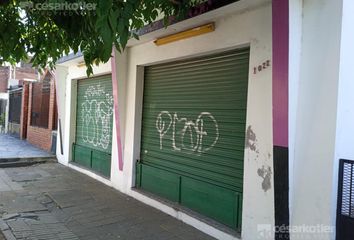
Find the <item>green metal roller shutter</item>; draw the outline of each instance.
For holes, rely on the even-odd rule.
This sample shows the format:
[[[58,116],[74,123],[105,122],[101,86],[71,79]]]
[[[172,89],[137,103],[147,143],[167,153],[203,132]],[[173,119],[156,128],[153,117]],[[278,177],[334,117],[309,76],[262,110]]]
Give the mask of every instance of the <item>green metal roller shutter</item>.
[[[219,221],[235,229],[240,229],[241,223],[241,211],[243,184],[243,166],[245,139],[248,75],[249,63],[249,48],[209,56],[171,63],[146,67],[145,72],[142,129],[141,158],[137,166],[137,186],[181,204]]]
[[[108,177],[110,176],[111,164],[112,134],[113,104],[111,75],[107,76],[78,80],[77,93],[77,106],[76,129],[76,140],[73,149],[73,161]]]

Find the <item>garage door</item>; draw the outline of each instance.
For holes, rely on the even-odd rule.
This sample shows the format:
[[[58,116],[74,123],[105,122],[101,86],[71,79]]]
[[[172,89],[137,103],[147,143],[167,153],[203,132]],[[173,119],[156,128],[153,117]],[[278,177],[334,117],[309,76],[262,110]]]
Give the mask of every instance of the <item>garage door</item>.
[[[249,64],[249,49],[242,49],[209,56],[165,64],[145,67],[145,76],[142,125],[141,158],[137,166],[137,187],[148,191],[178,203],[216,220],[235,229],[240,229],[241,223],[241,218],[243,183],[243,166],[245,139],[248,74]]]
[[[76,163],[92,170],[107,177],[110,177],[111,163],[112,135],[113,103],[111,75],[102,77],[78,80],[77,93],[77,105],[76,128],[76,140],[73,149],[73,161]]]

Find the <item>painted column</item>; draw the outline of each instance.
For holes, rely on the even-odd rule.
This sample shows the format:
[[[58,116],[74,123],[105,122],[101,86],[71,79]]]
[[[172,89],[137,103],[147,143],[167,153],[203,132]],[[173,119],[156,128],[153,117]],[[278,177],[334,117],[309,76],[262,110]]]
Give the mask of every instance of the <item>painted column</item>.
[[[335,154],[338,95],[338,86],[339,66],[342,60],[340,56],[341,44],[341,35],[343,10],[342,1],[325,0],[317,1],[307,0],[300,2],[301,6],[295,7],[301,11],[300,29],[295,29],[292,21],[290,31],[300,32],[301,43],[300,48],[301,54],[291,58],[290,71],[291,75],[298,75],[298,82],[295,91],[297,95],[297,104],[290,108],[296,122],[290,127],[295,128],[290,136],[292,142],[290,146],[292,162],[292,175],[290,189],[291,193],[290,224],[293,230],[305,225],[309,229],[320,228],[313,231],[307,230],[290,232],[290,240],[310,239],[335,240],[334,233],[332,228],[335,221],[335,204],[334,197],[336,188],[333,183],[338,184],[338,180],[333,172],[335,165],[338,170]],[[291,93],[293,97],[295,79],[291,76],[292,84]],[[295,57],[300,59],[298,67],[293,65]],[[293,54],[295,46],[290,45]],[[295,100],[291,98],[292,103]]]
[[[66,85],[68,74],[68,68],[63,66],[57,65],[56,67],[54,79],[56,92],[57,107],[58,115],[58,124],[57,147],[57,157],[59,162],[63,163],[63,164],[68,162],[68,160],[69,159],[65,160],[65,156],[68,158],[68,157],[69,156],[64,155],[65,150],[65,144],[64,146],[65,138],[65,126],[66,120],[65,122],[66,110],[66,90],[67,86]]]
[[[344,239],[354,239],[354,233],[353,228],[354,226],[353,219],[349,218],[346,214],[342,214],[342,209],[346,209],[345,205],[350,203],[345,200],[349,198],[349,194],[343,194],[347,197],[342,198],[340,192],[337,188],[339,187],[339,190],[350,188],[350,178],[348,178],[341,183],[338,173],[344,168],[338,169],[340,159],[345,159],[354,162],[354,150],[353,146],[354,138],[354,109],[353,105],[354,97],[353,98],[354,86],[353,76],[354,34],[353,28],[354,20],[354,15],[352,14],[354,10],[354,1],[350,0],[343,0],[342,15],[341,37],[339,75],[337,112],[336,125],[336,137],[335,156],[333,164],[333,173],[331,215],[332,226],[336,226],[336,231],[333,231],[331,238]],[[349,176],[350,174],[348,170],[344,175]],[[354,193],[352,189],[352,202]]]
[[[28,118],[28,114],[29,92],[29,84],[25,82],[24,82],[23,86],[22,95],[21,115],[20,126],[20,138],[22,139],[26,139],[27,137]]]
[[[118,104],[118,83],[116,65],[116,59],[115,48],[113,48],[112,55],[111,63],[112,71],[112,86],[113,90],[114,106],[115,119],[116,133],[117,140],[118,156],[118,166],[120,171],[123,171],[123,162],[122,145],[120,123],[120,116]]]
[[[275,216],[275,227],[282,227],[280,226],[289,227],[289,173],[288,169],[289,165],[288,148],[288,68],[289,46],[289,0],[273,0],[272,20],[273,42],[273,84],[272,88],[273,94],[273,152],[274,159],[273,161],[274,167],[274,194]],[[288,239],[289,235],[287,231],[285,233],[276,231],[275,234],[275,239]]]

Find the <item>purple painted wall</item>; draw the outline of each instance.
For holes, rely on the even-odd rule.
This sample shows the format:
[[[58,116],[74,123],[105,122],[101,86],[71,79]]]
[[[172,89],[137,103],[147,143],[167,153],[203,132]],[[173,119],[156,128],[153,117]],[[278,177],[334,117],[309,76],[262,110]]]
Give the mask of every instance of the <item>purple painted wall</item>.
[[[273,0],[272,23],[273,31],[272,29],[273,37],[273,84],[272,88],[273,92],[273,142],[274,146],[288,147],[288,72],[289,40],[289,0]]]

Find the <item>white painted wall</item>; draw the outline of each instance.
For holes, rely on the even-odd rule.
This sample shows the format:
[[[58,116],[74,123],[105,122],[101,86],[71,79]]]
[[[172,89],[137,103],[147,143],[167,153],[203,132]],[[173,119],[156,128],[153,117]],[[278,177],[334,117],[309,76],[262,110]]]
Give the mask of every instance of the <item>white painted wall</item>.
[[[213,15],[209,18],[203,15],[201,19],[196,18],[191,21],[185,21],[172,27],[179,29],[188,29],[196,22],[200,21],[205,23],[215,21],[216,25],[215,32],[157,47],[152,40],[159,36],[153,36],[143,44],[132,46],[125,51],[126,56],[120,56],[117,65],[118,82],[125,78],[126,83],[121,83],[121,88],[126,90],[124,102],[125,107],[121,108],[121,115],[124,120],[124,172],[118,171],[117,152],[113,148],[112,183],[115,188],[186,222],[220,239],[231,239],[234,238],[186,215],[138,193],[133,190],[135,160],[139,159],[140,127],[143,79],[140,73],[141,66],[164,62],[217,52],[249,45],[251,49],[248,97],[247,126],[251,126],[257,137],[257,151],[245,150],[245,171],[242,237],[249,240],[258,239],[257,224],[269,224],[274,225],[274,201],[273,178],[271,180],[271,188],[265,192],[262,188],[262,178],[258,175],[257,170],[263,167],[273,169],[272,150],[272,73],[271,67],[257,74],[253,74],[253,67],[257,66],[263,62],[272,58],[272,18],[271,5],[269,1],[264,1],[263,4],[253,9],[238,11],[237,4],[228,5],[228,14]],[[127,71],[119,64],[124,60]],[[114,136],[112,145],[116,145]],[[123,73],[125,77],[119,75]],[[234,9],[233,13],[230,8]]]
[[[300,77],[300,70],[302,47],[301,49],[302,39],[302,20],[303,0],[294,0],[289,2],[289,112],[288,110],[289,118],[289,144],[288,148],[289,152],[289,204],[290,226],[292,223],[292,208],[293,202],[295,197],[293,189],[294,183],[294,174],[295,156],[296,148],[295,150],[296,128],[296,120],[298,104],[298,92]]]
[[[5,122],[5,133],[8,133],[9,123],[9,101],[8,101],[6,107]],[[9,63],[9,76],[8,80],[11,79],[12,79],[13,75],[12,77],[13,71],[12,72],[12,67]],[[10,88],[10,81],[8,81],[8,88]],[[8,98],[9,100],[9,93],[6,94],[8,94]]]
[[[8,101],[6,101],[5,114],[5,126],[2,126],[1,124],[0,129],[0,133],[4,133],[6,131],[6,127],[4,127],[8,125],[6,121],[7,109]],[[0,93],[0,99],[7,100],[8,100],[8,93]]]
[[[8,98],[8,93],[0,93],[0,99],[4,99],[7,100]]]
[[[330,215],[332,225],[335,225],[336,218],[338,181],[339,160],[342,159],[354,160],[354,149],[353,145],[354,141],[354,105],[353,107],[354,97],[353,64],[354,48],[353,44],[354,40],[354,33],[353,29],[354,21],[354,17],[353,13],[354,9],[354,1],[350,0],[343,0],[342,15],[341,40],[340,52],[339,73],[338,98],[337,119],[336,144],[334,160],[332,165],[333,171],[331,208]],[[335,234],[333,234],[331,239],[335,239]]]
[[[66,95],[66,85],[68,74],[68,68],[69,67],[57,65],[55,71],[56,93],[57,98],[58,120],[58,128],[57,141],[56,152],[57,158],[59,162],[63,163],[66,161],[65,158],[64,151],[62,155],[61,149],[63,147],[64,149],[65,133],[65,120],[66,110],[67,110],[65,105],[67,93]]]
[[[297,74],[296,69],[299,53],[294,53],[291,57],[290,63],[295,61],[295,66],[290,66],[290,74],[296,82],[296,75],[299,74],[299,84],[298,89],[295,84],[290,84],[290,91],[298,92],[297,96],[291,95],[290,106],[290,112],[296,111],[295,122],[290,123],[291,130],[290,141],[291,157],[293,168],[290,190],[291,204],[291,225],[296,227],[304,225],[311,226],[321,225],[332,226],[334,222],[333,210],[335,203],[332,195],[335,191],[333,184],[336,180],[332,170],[335,164],[335,143],[336,133],[338,85],[340,54],[340,45],[342,1],[326,0],[304,0],[302,12],[302,40],[299,69]],[[319,235],[319,233],[292,233],[290,239],[334,239],[332,234],[326,233]],[[291,32],[298,37],[299,29],[291,28]],[[298,42],[294,42],[289,48],[299,47]],[[296,133],[292,131],[295,127]]]

